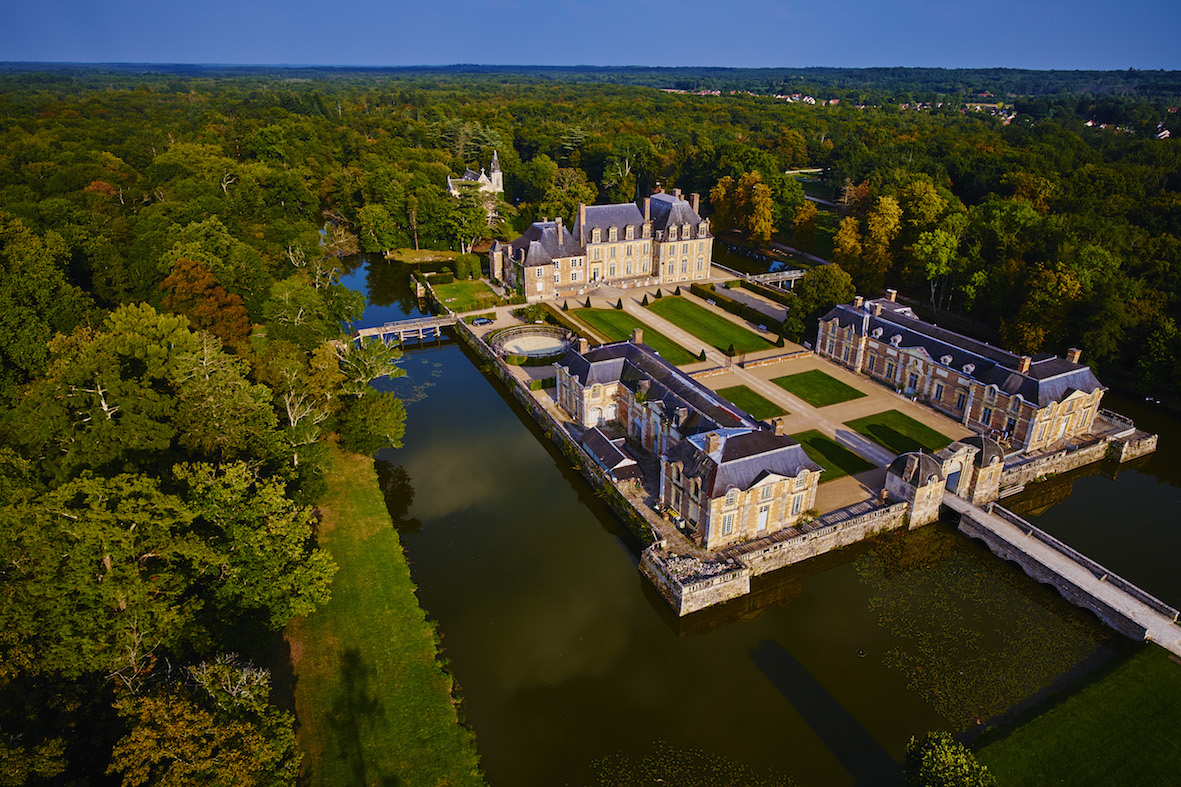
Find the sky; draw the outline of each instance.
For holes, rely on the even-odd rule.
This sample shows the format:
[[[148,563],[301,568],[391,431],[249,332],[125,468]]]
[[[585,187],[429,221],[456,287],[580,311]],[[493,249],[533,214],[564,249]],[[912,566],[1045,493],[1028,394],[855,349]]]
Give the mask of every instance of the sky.
[[[903,0],[678,0],[665,2],[548,0],[355,0],[345,3],[299,0],[0,0],[0,61],[394,66],[468,63],[502,65],[614,65],[776,67],[843,66],[999,67],[1049,69],[1181,69],[1181,3],[1176,0]]]

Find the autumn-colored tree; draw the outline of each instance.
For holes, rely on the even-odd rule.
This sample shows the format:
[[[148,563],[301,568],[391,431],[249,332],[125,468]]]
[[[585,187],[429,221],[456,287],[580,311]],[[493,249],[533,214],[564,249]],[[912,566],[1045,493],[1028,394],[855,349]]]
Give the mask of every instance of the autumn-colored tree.
[[[174,265],[172,272],[160,286],[166,293],[162,305],[163,310],[188,317],[192,326],[197,329],[206,331],[218,337],[226,346],[233,346],[249,337],[251,329],[249,317],[242,300],[238,295],[227,292],[201,262],[181,257]]]
[[[733,229],[734,223],[733,209],[734,193],[734,179],[728,175],[719,179],[710,191],[710,200],[715,212],[711,222],[715,232],[727,232]]]
[[[862,253],[862,245],[858,219],[851,216],[842,219],[833,238],[833,261],[839,263],[847,270],[854,271],[858,269]]]
[[[891,245],[899,233],[902,213],[898,200],[891,196],[880,196],[866,218],[866,236],[864,248],[861,284],[865,291],[875,291],[881,289],[893,259]]]
[[[815,204],[811,201],[806,201],[796,211],[793,221],[794,227],[794,239],[798,247],[810,253],[813,249],[819,211]]]

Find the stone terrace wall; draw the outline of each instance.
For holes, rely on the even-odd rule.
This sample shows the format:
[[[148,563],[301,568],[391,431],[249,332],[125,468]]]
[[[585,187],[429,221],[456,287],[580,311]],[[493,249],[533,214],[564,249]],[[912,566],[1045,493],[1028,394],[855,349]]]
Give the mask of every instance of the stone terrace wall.
[[[722,560],[702,560],[686,556],[673,555],[666,552],[663,540],[646,548],[641,556],[640,571],[658,590],[679,617],[750,593],[751,570],[747,567]]]
[[[1153,452],[1157,449],[1158,435],[1148,433],[1137,429],[1135,433],[1129,437],[1112,440],[1108,450],[1108,457],[1120,463],[1127,462]]]
[[[1109,445],[1106,440],[1101,440],[1072,451],[1066,449],[1044,456],[1019,462],[1006,467],[1002,473],[1000,484],[1000,489],[1028,484],[1040,477],[1062,473],[1105,459]]]
[[[858,542],[877,534],[901,528],[906,525],[910,506],[905,502],[879,508],[801,533],[794,526],[755,542],[737,546],[723,551],[725,556],[734,558],[750,568],[754,575],[761,575]]]

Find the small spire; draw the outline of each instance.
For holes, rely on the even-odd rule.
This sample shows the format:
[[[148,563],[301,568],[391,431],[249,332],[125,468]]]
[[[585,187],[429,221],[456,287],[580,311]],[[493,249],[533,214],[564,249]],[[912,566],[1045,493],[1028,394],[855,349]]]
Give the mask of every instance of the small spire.
[[[498,158],[498,152],[495,148],[493,155],[490,168],[491,172],[495,173],[500,171],[500,166]]]

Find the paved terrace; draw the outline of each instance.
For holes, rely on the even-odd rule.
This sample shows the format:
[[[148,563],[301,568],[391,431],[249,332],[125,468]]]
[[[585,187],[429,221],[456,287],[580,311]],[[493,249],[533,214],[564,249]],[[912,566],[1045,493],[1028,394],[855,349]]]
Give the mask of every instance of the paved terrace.
[[[1158,644],[1181,657],[1181,627],[1176,624],[1177,612],[1129,583],[1051,537],[1042,538],[1042,531],[1012,515],[1006,518],[987,512],[952,494],[946,493],[942,503],[991,533],[1007,546],[1018,551],[1057,577],[1072,585],[1146,630],[1145,638]]]

